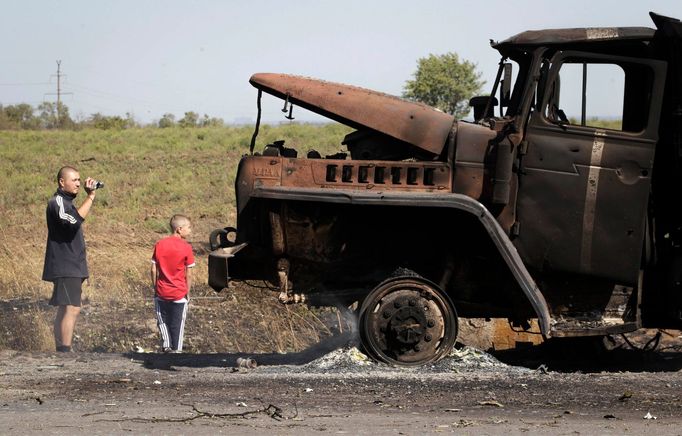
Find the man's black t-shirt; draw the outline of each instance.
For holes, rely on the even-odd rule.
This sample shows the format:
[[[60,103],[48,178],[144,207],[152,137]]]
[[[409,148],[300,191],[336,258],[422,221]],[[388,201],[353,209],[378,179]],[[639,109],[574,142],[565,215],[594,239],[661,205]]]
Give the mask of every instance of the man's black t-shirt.
[[[48,281],[52,281],[56,278],[63,277],[77,277],[84,278],[89,277],[86,256],[86,248],[81,224],[84,220],[79,214],[73,203],[75,196],[65,192],[60,188],[48,202],[46,210],[46,216],[48,231],[48,235],[42,279]]]

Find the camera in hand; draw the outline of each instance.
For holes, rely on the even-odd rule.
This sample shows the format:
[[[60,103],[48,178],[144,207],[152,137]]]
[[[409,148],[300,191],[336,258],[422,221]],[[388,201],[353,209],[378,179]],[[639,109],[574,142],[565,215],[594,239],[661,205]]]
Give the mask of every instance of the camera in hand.
[[[104,188],[104,182],[97,180],[95,180],[94,183],[93,189],[99,189]]]

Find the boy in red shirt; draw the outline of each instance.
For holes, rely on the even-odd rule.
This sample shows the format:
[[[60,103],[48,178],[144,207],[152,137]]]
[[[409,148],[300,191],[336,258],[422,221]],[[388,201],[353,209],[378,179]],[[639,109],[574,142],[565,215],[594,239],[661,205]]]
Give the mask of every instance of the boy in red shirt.
[[[187,216],[176,214],[170,219],[170,226],[172,235],[162,239],[155,244],[154,251],[152,258],[151,275],[152,284],[155,290],[155,310],[162,343],[163,352],[182,352],[184,328],[188,305],[188,293],[192,284],[191,268],[195,266],[194,257],[191,246],[186,240],[191,234],[191,222]]]

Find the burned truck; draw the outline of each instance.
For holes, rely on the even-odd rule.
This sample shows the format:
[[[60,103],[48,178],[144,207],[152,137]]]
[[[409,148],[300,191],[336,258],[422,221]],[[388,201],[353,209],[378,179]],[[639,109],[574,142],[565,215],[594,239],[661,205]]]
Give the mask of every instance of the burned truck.
[[[527,31],[491,45],[502,55],[490,96],[473,97],[474,120],[464,122],[431,107],[358,87],[281,74],[254,74],[249,81],[258,91],[258,112],[263,91],[282,99],[289,114],[295,104],[354,129],[340,141],[345,151],[328,157],[309,149],[304,157],[280,139],[254,152],[258,121],[250,153],[240,160],[236,180],[237,226],[215,230],[210,236],[209,285],[220,291],[231,281],[263,280],[278,291],[280,302],[355,308],[362,345],[373,358],[395,365],[418,365],[438,359],[452,348],[458,335],[458,317],[504,318],[522,328],[534,321],[545,338],[601,336],[632,331],[641,327],[682,328],[682,212],[678,201],[682,195],[682,25],[678,20],[651,13],[655,28],[637,27],[583,28]],[[607,110],[618,117],[608,120],[598,117]]]

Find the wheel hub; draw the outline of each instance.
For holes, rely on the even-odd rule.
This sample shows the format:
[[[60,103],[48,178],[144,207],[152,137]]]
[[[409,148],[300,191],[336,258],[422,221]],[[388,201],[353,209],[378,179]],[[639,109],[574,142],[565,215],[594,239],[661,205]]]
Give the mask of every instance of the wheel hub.
[[[426,316],[423,309],[408,306],[399,308],[387,321],[390,339],[410,348],[421,341],[427,328],[426,325]]]

